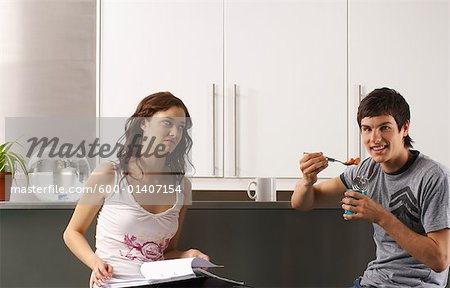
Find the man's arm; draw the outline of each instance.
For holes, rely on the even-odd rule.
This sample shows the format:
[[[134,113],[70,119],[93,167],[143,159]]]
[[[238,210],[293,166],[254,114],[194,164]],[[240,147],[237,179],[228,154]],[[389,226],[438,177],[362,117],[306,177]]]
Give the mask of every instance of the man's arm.
[[[342,199],[343,204],[341,208],[355,213],[351,215],[344,214],[344,218],[348,220],[357,219],[363,219],[377,224],[383,228],[397,243],[402,248],[418,260],[438,273],[448,268],[450,264],[450,229],[447,228],[429,233],[425,236],[418,234],[405,225],[396,217],[379,204],[368,197],[357,192],[351,191],[347,191],[344,196],[359,198],[358,200],[351,198],[346,198]]]
[[[303,180],[299,180],[296,186],[293,194],[291,198],[291,206],[296,209],[303,211],[307,211],[315,208],[322,207],[338,207],[346,188],[339,177],[331,179],[312,185],[304,185]]]
[[[297,182],[294,192],[291,198],[291,206],[296,209],[303,211],[310,210],[317,207],[336,207],[341,199],[346,187],[339,178],[331,179],[320,183],[314,184],[317,182],[318,178],[317,174],[328,167],[328,161],[322,153],[308,153],[303,155],[300,161],[300,169],[303,175],[302,179]]]
[[[426,237],[413,231],[405,225],[396,217],[393,214],[389,213],[379,224],[402,248],[418,260],[436,272],[441,272],[448,268],[450,263],[449,255],[450,253],[450,229],[444,229],[428,233]]]

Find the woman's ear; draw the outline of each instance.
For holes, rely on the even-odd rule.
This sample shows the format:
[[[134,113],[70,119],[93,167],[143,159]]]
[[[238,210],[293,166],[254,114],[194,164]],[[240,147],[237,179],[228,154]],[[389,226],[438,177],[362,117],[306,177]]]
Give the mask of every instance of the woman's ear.
[[[143,130],[145,130],[146,126],[147,128],[147,123],[146,119],[142,119],[140,123],[140,128]]]

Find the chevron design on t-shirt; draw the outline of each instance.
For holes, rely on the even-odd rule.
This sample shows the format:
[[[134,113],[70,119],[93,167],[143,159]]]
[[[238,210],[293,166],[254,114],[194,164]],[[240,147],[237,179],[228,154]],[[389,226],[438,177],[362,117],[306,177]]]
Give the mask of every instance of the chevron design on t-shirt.
[[[401,220],[404,219],[410,219],[420,225],[418,204],[417,200],[409,187],[405,187],[400,190],[392,195],[390,202],[389,207],[393,208],[392,212],[395,216]]]

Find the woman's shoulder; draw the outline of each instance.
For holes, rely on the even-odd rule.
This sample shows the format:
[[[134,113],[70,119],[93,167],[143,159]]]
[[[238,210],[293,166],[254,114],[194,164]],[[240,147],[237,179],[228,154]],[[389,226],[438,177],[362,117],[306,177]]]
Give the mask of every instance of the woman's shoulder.
[[[115,163],[111,162],[103,162],[105,163],[101,163],[96,167],[87,181],[86,186],[98,187],[102,185],[113,185],[115,182],[116,176],[116,172],[117,168]]]
[[[104,162],[100,163],[96,167],[93,172],[100,173],[111,174],[115,174],[116,168],[117,170],[117,165],[115,162],[109,161],[108,162]]]
[[[81,198],[79,203],[86,204],[101,204],[107,196],[111,193],[104,193],[107,191],[111,191],[114,189],[108,189],[107,186],[111,186],[115,184],[116,174],[116,165],[112,162],[105,162],[98,165],[91,174],[85,184],[85,189],[86,193]]]
[[[188,191],[192,190],[192,184],[190,180],[188,179],[190,178],[184,177],[183,178],[183,188]]]
[[[192,203],[192,186],[191,182],[187,177],[183,177],[181,184],[182,186],[181,188],[183,196],[183,201],[184,205],[191,205]]]

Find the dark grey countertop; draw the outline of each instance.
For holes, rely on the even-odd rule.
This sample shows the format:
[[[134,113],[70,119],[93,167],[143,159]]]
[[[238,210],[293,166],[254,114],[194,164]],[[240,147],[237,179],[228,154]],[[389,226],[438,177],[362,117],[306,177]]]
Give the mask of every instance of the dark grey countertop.
[[[194,201],[190,207],[189,205],[189,209],[292,209],[289,201],[265,202],[243,201]],[[0,202],[0,210],[15,209],[37,209],[35,210],[44,209],[75,209],[76,203],[74,202]]]

